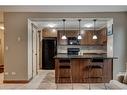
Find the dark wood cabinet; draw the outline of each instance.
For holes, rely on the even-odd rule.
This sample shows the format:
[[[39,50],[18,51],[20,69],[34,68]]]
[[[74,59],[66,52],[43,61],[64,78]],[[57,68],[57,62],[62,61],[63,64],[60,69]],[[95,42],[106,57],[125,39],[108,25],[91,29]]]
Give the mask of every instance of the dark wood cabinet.
[[[107,28],[102,28],[104,29],[99,30],[100,34],[100,44],[105,45],[107,42]]]
[[[82,38],[79,42],[80,42],[80,45],[106,45],[107,41],[107,29],[105,28],[103,28],[99,30],[96,30],[96,33],[92,30],[84,30],[83,34],[82,32],[81,34]],[[61,45],[67,45],[68,43],[66,42],[68,42],[66,38],[66,40],[62,40],[61,38],[63,34],[64,35],[65,34],[64,31],[60,30],[62,31],[58,31],[58,35],[57,33],[58,37],[58,44]],[[68,37],[77,37],[78,35],[78,30],[66,30],[66,35]],[[93,39],[93,35],[96,34],[97,35],[98,39]]]
[[[44,28],[42,31],[42,37],[57,37],[57,31],[49,28]]]
[[[80,40],[80,44],[83,45],[105,45],[107,41],[107,35],[106,28],[104,28],[100,30],[96,30],[96,33],[92,30],[85,30],[83,34],[82,35],[82,39]],[[93,35],[95,34],[97,35],[97,39],[93,39]]]
[[[80,40],[80,44],[83,45],[92,45],[97,44],[97,40],[93,40],[92,38],[94,34],[92,30],[87,30],[83,32],[85,33],[83,34],[82,35],[82,39]]]
[[[65,40],[61,39],[64,34],[66,34],[66,36],[69,37],[77,37],[78,35],[78,31],[76,30],[66,30],[66,33],[64,31],[60,30],[58,32],[58,44],[61,45],[67,45],[68,44],[68,40],[67,39]]]
[[[58,34],[58,38],[57,43],[59,45],[67,45],[67,39],[63,40],[64,39],[61,39],[64,34],[65,34],[64,31],[60,30],[62,31],[59,30],[57,36]]]

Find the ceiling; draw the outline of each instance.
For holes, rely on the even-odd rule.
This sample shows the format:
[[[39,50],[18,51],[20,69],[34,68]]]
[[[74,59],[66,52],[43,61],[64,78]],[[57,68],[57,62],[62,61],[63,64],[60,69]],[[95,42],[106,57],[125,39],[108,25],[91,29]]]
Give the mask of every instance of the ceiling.
[[[89,30],[90,29],[94,29],[94,28],[95,27],[95,29],[99,29],[106,27],[107,27],[108,20],[109,21],[113,19],[111,18],[97,18],[95,24],[95,26],[94,26],[94,22],[93,19],[95,18],[83,18],[85,19],[81,19],[80,26],[81,29]],[[63,23],[63,19],[59,20],[61,19],[57,20],[48,20],[44,19],[46,20],[43,20],[39,19],[41,20],[37,19],[39,20],[34,21],[34,24],[40,29],[47,28],[51,28],[55,29],[60,30],[64,29]],[[79,28],[79,20],[78,22],[79,19],[74,18],[76,19],[70,19],[72,18],[68,19],[70,18],[66,19],[65,24],[65,28],[68,30],[78,30]]]
[[[127,12],[127,6],[125,5],[121,6],[123,5],[116,5],[110,6],[112,5],[108,6],[110,5],[102,5],[104,6],[100,5],[101,6],[93,5],[60,5],[62,6],[58,5],[57,6],[53,5],[49,5],[51,6],[45,5],[37,5],[39,6],[35,5],[34,6],[30,5],[29,6],[23,5],[25,6],[21,5],[23,6],[19,5],[21,6],[0,6],[0,12]]]

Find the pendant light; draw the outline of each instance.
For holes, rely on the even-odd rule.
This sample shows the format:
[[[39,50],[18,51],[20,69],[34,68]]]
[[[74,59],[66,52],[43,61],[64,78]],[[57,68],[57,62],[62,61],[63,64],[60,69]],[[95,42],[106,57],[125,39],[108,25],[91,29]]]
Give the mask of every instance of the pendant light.
[[[63,19],[63,26],[64,34],[63,34],[61,39],[65,40],[66,39],[67,39],[66,35],[65,26],[65,21],[67,20]]]
[[[81,19],[77,20],[79,21],[79,31],[77,39],[80,39],[78,40],[82,39],[82,37],[80,33],[80,25]]]
[[[94,32],[93,39],[97,40],[95,39],[97,39],[97,35],[95,33],[95,25],[96,19],[92,20],[94,21]]]

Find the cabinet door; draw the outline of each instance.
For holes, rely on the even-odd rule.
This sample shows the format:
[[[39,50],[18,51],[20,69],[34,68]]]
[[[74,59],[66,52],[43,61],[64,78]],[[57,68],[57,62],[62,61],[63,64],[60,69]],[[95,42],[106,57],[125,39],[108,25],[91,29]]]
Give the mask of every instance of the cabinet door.
[[[100,43],[101,45],[105,45],[107,42],[107,30],[108,29],[104,28],[99,31],[100,33]]]
[[[68,43],[67,39],[65,40],[61,39],[64,34],[66,34],[66,38],[67,37],[77,37],[78,35],[78,31],[76,30],[66,30],[66,33],[65,32],[61,30],[62,31],[58,31],[58,44],[61,45],[67,45],[68,44],[67,41]]]
[[[97,40],[93,40],[92,37],[93,39],[94,32],[91,30],[87,30],[87,32],[86,30],[82,36],[83,37],[81,41],[81,45],[93,45],[97,44]]]
[[[80,44],[83,45],[105,45],[107,41],[107,35],[106,28],[102,28],[104,29],[98,30],[95,32],[92,30],[87,30],[82,34],[82,38]],[[93,39],[93,35],[96,34],[97,35],[97,39]]]
[[[54,30],[53,32],[53,29],[44,28],[42,32],[42,36],[45,37],[57,37],[57,31]]]
[[[61,39],[62,37],[65,33],[62,31],[58,31],[57,35],[58,33],[58,41],[57,41],[59,45],[67,45],[67,39],[63,39],[65,40]]]

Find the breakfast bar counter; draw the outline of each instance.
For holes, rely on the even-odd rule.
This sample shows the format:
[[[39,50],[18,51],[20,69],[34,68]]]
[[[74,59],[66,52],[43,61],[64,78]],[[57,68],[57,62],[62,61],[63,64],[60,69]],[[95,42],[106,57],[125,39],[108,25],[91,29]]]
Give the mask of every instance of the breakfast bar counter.
[[[117,57],[109,57],[105,54],[90,54],[78,55],[74,55],[62,54],[58,54],[53,58],[58,59],[66,59],[64,58],[71,59],[85,59],[98,58],[111,59],[117,59]]]
[[[113,59],[116,59],[116,57],[107,57],[106,54],[93,54],[77,55],[72,55],[62,54],[58,54],[54,57],[55,61],[55,82],[58,83],[71,83],[69,82],[78,83],[89,83],[87,82],[96,83],[101,83],[106,82],[108,83],[112,78],[113,80]],[[93,59],[101,59],[105,60],[103,62],[103,73],[102,71],[98,69],[89,71],[87,67],[88,66],[91,64],[91,60]],[[88,74],[89,72],[91,76],[94,77],[96,76],[97,77],[103,74],[103,79],[97,78],[90,79],[90,81],[88,81]],[[67,67],[69,66],[67,65],[70,65],[70,69],[61,69],[60,67],[61,65]]]

